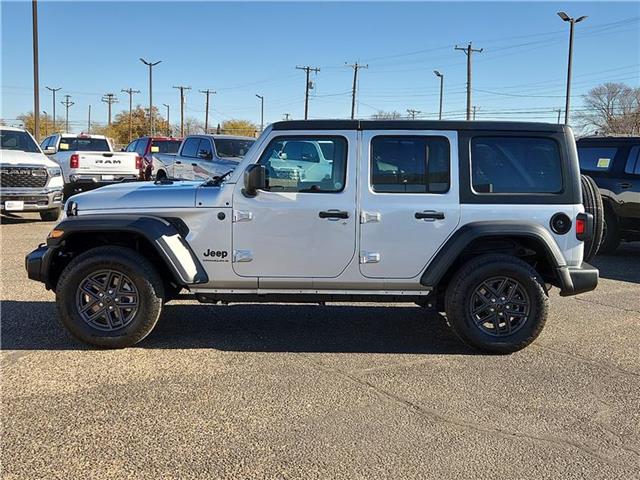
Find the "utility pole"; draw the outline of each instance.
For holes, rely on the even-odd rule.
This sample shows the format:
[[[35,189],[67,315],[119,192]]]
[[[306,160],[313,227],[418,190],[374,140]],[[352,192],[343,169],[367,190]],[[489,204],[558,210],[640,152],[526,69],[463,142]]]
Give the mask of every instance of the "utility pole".
[[[61,86],[60,88],[53,88],[46,86],[45,88],[49,90],[53,93],[53,131],[55,134],[56,130],[56,99],[55,101],[57,91],[61,90]]]
[[[87,129],[87,133],[91,134],[91,105],[89,105],[88,108],[88,118]]]
[[[472,43],[470,42],[467,47],[461,47],[455,46],[455,50],[459,50],[464,52],[467,57],[467,98],[466,117],[466,121],[471,120],[472,93],[472,53],[481,53],[483,49],[472,49]]]
[[[473,121],[477,120],[476,119],[476,113],[477,109],[478,109],[480,108],[475,105],[473,107]]]
[[[167,135],[170,136],[171,136],[170,119],[169,117],[170,113],[170,105],[168,104],[164,104],[163,102],[163,106],[165,106],[167,110]]]
[[[313,85],[310,81],[310,72],[316,73],[320,72],[320,68],[313,67],[309,66],[295,66],[296,69],[305,71],[306,75],[305,98],[304,119],[306,120],[308,118],[308,114],[309,92],[312,87],[313,89]]]
[[[416,116],[421,113],[421,111],[413,109],[407,109],[408,116],[413,120],[415,120]]]
[[[557,111],[558,114],[557,119],[557,123],[560,124],[560,121],[562,109],[557,109],[553,111]]]
[[[351,117],[351,119],[354,119],[355,115],[356,96],[357,88],[357,80],[358,70],[363,68],[368,70],[368,65],[362,65],[357,62],[354,64],[349,64],[345,62],[346,65],[354,69],[354,73],[352,91]]]
[[[150,135],[154,135],[154,125],[153,112],[152,89],[152,68],[162,62],[161,60],[156,62],[148,62],[142,58],[140,58],[141,62],[149,67],[149,131]]]
[[[440,71],[434,70],[434,74],[440,79],[440,89],[439,110],[439,120],[442,120],[443,100],[443,89],[444,75],[439,72]]]
[[[37,0],[32,0],[32,24],[33,48],[34,96],[34,135],[37,142],[39,143],[40,139],[40,108],[39,85],[39,63],[38,40]]]
[[[112,117],[111,114],[112,110],[111,107],[113,103],[117,103],[118,101],[117,97],[112,93],[105,93],[102,98],[101,101],[107,103],[108,105],[108,124],[109,128],[111,125],[111,121]]]
[[[587,18],[587,16],[582,16],[576,19],[568,16],[565,12],[562,11],[557,13],[562,20],[570,23],[570,30],[569,45],[568,60],[567,75],[566,92],[565,115],[565,124],[569,125],[570,109],[570,92],[571,88],[572,66],[573,46],[574,28],[575,24],[579,23]]]
[[[261,100],[261,117],[260,128],[260,132],[262,132],[264,128],[264,96],[263,96],[256,94],[254,95]]]
[[[189,89],[190,91],[191,87],[185,86],[173,86],[173,88],[181,90],[180,91],[180,136],[184,138],[184,91]]]
[[[206,90],[200,90],[200,94],[201,93],[205,94],[206,98],[205,105],[205,133],[208,133],[208,129],[209,107],[209,97],[210,95],[214,95],[218,92],[208,89]]]
[[[65,97],[65,101],[61,101],[61,104],[66,107],[64,108],[66,109],[65,118],[66,127],[65,132],[69,134],[69,108],[75,104],[73,101],[70,101],[71,96],[67,94],[67,95],[63,96]]]
[[[290,115],[291,117],[290,113],[284,113],[283,116],[284,116],[284,120],[286,121],[290,120]]]
[[[132,140],[132,98],[133,94],[141,93],[140,92],[140,91],[130,88],[128,89],[121,89],[121,92],[126,93],[129,95],[129,133],[128,138],[130,143]]]

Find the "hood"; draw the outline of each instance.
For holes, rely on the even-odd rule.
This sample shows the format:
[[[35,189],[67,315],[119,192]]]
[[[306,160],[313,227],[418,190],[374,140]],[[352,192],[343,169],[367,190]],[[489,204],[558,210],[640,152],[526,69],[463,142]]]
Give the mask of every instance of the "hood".
[[[30,153],[22,151],[12,150],[0,150],[0,163],[8,165],[35,165],[47,167],[58,167],[59,165],[46,157],[43,153]]]
[[[102,187],[97,189],[72,196],[71,200],[77,203],[79,211],[94,210],[122,210],[139,209],[152,210],[164,208],[190,208],[195,206],[196,191],[202,182],[192,181],[174,181],[173,183],[161,184],[154,184],[154,182],[127,182]]]

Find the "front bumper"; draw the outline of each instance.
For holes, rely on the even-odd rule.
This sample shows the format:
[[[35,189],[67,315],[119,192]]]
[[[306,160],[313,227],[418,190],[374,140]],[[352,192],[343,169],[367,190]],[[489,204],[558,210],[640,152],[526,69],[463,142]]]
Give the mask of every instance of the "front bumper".
[[[575,295],[593,290],[597,287],[599,275],[599,270],[584,261],[580,266],[564,266],[557,269],[561,284],[560,295],[565,296]]]
[[[0,194],[0,203],[2,211],[19,212],[27,212],[42,211],[57,208],[61,208],[63,195],[61,188],[53,189],[36,189],[14,188],[3,188]],[[23,201],[23,206],[22,210],[5,210],[5,201]]]
[[[25,266],[27,273],[29,279],[44,283],[47,289],[51,288],[49,281],[48,274],[54,250],[42,243],[38,248],[26,255],[25,260]]]

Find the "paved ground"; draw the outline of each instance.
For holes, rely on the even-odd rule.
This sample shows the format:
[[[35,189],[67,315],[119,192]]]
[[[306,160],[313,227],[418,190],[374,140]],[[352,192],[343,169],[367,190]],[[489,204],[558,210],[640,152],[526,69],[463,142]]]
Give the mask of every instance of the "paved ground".
[[[168,306],[156,330],[137,348],[115,351],[90,350],[70,339],[57,324],[52,294],[25,277],[22,257],[44,239],[52,224],[3,219],[2,234],[2,465],[4,478],[150,478],[154,477],[249,478],[560,478],[617,479],[640,478],[640,245],[627,245],[618,255],[596,259],[603,277],[597,291],[564,300],[553,293],[551,316],[540,339],[528,349],[510,356],[480,356],[458,344],[439,315],[425,316],[420,308],[409,306],[204,306],[186,303]]]

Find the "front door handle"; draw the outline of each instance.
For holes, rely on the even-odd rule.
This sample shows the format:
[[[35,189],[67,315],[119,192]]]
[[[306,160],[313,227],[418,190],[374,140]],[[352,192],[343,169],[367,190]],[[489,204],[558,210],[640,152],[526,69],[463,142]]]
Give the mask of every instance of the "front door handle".
[[[348,219],[349,217],[349,211],[329,210],[327,211],[320,211],[319,214],[320,219],[321,218],[338,219]]]
[[[174,164],[181,164],[182,162],[178,160],[174,162],[176,163]]]
[[[415,219],[434,220],[441,220],[445,219],[445,215],[444,212],[428,211],[425,211],[421,212],[415,212]]]
[[[632,184],[628,182],[620,182],[622,183],[618,183],[618,185],[620,188],[627,189],[632,187]]]
[[[197,163],[191,163],[192,166],[197,166]]]

